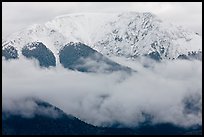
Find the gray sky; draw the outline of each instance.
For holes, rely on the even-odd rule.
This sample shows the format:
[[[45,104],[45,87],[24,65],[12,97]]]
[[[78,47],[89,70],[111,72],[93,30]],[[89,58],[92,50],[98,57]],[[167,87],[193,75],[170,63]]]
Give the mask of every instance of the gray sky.
[[[202,2],[194,2],[196,3],[190,2],[183,3],[175,2],[153,2],[155,3],[147,2],[118,2],[111,3],[113,2],[53,2],[13,2],[2,2],[2,17],[3,37],[19,30],[35,23],[42,23],[50,20],[57,16],[64,14],[80,12],[117,12],[128,11],[147,12],[151,12],[159,16],[161,19],[166,20],[175,24],[181,25],[199,33],[202,34]]]

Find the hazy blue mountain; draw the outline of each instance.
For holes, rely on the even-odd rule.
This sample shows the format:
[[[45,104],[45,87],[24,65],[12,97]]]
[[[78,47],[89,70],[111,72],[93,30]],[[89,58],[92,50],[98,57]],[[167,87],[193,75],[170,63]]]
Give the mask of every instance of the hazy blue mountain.
[[[100,71],[104,72],[123,71],[129,72],[133,71],[129,68],[121,65],[109,59],[100,53],[88,46],[82,43],[70,43],[66,45],[60,50],[59,55],[60,63],[66,68],[68,68],[72,70],[77,70],[83,72],[96,72]]]
[[[56,66],[56,60],[54,55],[51,50],[46,47],[42,42],[33,42],[28,44],[22,48],[22,53],[25,57],[30,58],[34,58],[38,60],[40,65],[41,66],[43,67]]]
[[[56,107],[46,102],[39,100],[35,100],[36,104],[38,104],[38,107],[45,108],[54,108],[54,110],[58,113],[58,117],[52,117],[36,113],[34,117],[28,118],[16,114],[12,114],[8,112],[3,111],[2,114],[2,131],[3,135],[115,135],[113,134],[120,135],[126,135],[130,134],[134,135],[141,134],[139,135],[156,134],[174,134],[172,135],[181,134],[202,134],[202,126],[196,125],[192,127],[188,128],[183,128],[169,123],[165,123],[153,125],[150,122],[148,117],[146,122],[142,123],[139,126],[132,128],[123,127],[125,128],[119,128],[117,124],[112,126],[113,127],[97,127],[86,123],[80,120],[73,116],[65,114],[63,111]]]
[[[16,49],[17,48],[15,48],[12,46],[8,46],[4,48],[2,48],[2,56],[5,57],[6,60],[11,59],[17,59],[18,57],[18,53]]]
[[[155,51],[148,54],[145,54],[144,56],[154,60],[157,61],[163,60],[162,59],[160,55],[157,51]]]
[[[182,54],[177,57],[177,59],[191,60],[201,60],[202,62],[202,51],[197,51],[199,52],[188,52],[188,55]]]
[[[85,134],[130,134],[134,133],[132,129],[124,128],[120,129],[114,128],[108,128],[96,127],[92,125],[86,123],[70,115],[65,114],[63,111],[44,101],[36,100],[36,104],[38,104],[38,107],[45,108],[52,108],[54,107],[54,110],[58,113],[58,117],[51,117],[44,115],[40,114],[36,114],[34,115],[36,116],[27,118],[20,115],[14,114],[12,114],[8,112],[3,111],[2,114],[2,127],[3,135],[44,135],[63,135],[70,134],[74,135]]]

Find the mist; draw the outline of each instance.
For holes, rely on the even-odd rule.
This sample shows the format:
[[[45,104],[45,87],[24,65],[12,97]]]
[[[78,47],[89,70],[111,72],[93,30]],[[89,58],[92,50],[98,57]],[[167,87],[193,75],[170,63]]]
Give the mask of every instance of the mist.
[[[110,126],[116,123],[126,126],[131,127],[137,126],[140,123],[145,121],[144,113],[151,116],[153,124],[162,123],[170,123],[184,127],[188,127],[197,124],[202,125],[202,62],[200,61],[176,60],[166,61],[159,63],[154,62],[145,59],[132,61],[119,58],[112,58],[119,63],[130,67],[137,71],[129,75],[123,72],[115,72],[107,74],[101,73],[84,73],[76,71],[72,71],[61,66],[46,68],[40,68],[38,62],[35,60],[28,60],[23,57],[17,60],[13,60],[5,61],[2,57],[2,106],[4,111],[8,111],[12,113],[17,113],[25,117],[34,116],[36,106],[35,102],[25,100],[25,98],[34,97],[48,102],[64,111],[65,113],[70,114],[88,123],[98,126]],[[190,110],[186,111],[185,100],[189,98],[194,101],[195,106],[200,109],[196,113]],[[146,64],[150,64],[147,68]]]

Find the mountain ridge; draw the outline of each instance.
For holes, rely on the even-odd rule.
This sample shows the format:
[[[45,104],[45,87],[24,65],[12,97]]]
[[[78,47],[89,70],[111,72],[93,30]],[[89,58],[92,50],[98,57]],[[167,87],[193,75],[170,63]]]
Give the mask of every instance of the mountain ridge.
[[[132,128],[124,127],[110,126],[112,127],[100,127],[89,124],[71,115],[65,113],[59,108],[45,101],[39,99],[33,98],[27,98],[27,101],[31,101],[35,103],[37,112],[35,112],[34,116],[30,117],[26,117],[21,115],[17,113],[16,114],[8,111],[2,110],[2,135],[25,135],[27,134],[34,135],[85,135],[134,135],[138,134],[142,135],[155,134],[153,135],[160,134],[168,134],[172,135],[177,134],[191,134],[202,135],[202,126],[198,125],[197,127],[196,125],[188,128],[184,128],[168,123],[152,125],[147,123],[144,123],[137,127]],[[51,112],[55,114],[55,116],[49,116],[50,114],[48,112]],[[50,110],[47,112],[47,111],[44,110]]]
[[[25,44],[32,42],[41,42],[46,45],[47,45],[56,57],[60,50],[65,45],[70,42],[80,42],[90,46],[92,48],[102,54],[108,56],[124,56],[128,58],[135,58],[139,56],[148,54],[152,54],[153,52],[158,53],[161,59],[172,59],[176,58],[180,55],[188,55],[189,52],[198,52],[202,51],[202,37],[195,33],[186,30],[181,27],[172,25],[160,20],[157,16],[148,12],[143,13],[133,12],[126,12],[122,13],[85,13],[71,14],[57,17],[52,20],[47,22],[44,24],[36,24],[12,35],[8,37],[2,41],[2,47],[3,49],[9,45],[15,47],[19,52]]]

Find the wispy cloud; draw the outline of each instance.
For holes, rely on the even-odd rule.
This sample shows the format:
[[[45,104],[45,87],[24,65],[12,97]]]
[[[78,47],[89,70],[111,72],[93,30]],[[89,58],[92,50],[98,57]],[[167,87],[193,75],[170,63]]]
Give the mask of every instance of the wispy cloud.
[[[123,79],[126,74],[119,72],[108,74],[104,74],[100,73],[96,74],[73,71],[65,69],[61,66],[55,68],[43,69],[39,68],[35,62],[22,58],[14,61],[7,61],[3,60],[2,80],[3,110],[14,110],[11,108],[15,107],[15,110],[21,109],[27,113],[25,114],[33,113],[32,108],[36,106],[31,103],[23,103],[19,101],[21,105],[17,105],[18,101],[14,104],[12,102],[23,98],[32,97],[36,97],[46,101],[58,107],[67,113],[75,116],[89,123],[96,125],[110,125],[116,122],[118,122],[127,126],[135,126],[140,122],[144,121],[145,118],[143,113],[149,114],[153,117],[152,122],[157,123],[170,122],[182,126],[189,126],[195,124],[202,124],[202,66],[201,68],[202,62],[198,61],[182,61],[178,60],[152,64],[150,68],[143,67],[145,61],[142,63],[138,61],[128,61],[118,60],[118,62],[138,70],[138,72],[126,77],[122,82],[119,80]],[[198,96],[201,98],[195,103],[200,109],[197,114],[190,111],[185,111],[184,98],[195,97]]]

